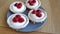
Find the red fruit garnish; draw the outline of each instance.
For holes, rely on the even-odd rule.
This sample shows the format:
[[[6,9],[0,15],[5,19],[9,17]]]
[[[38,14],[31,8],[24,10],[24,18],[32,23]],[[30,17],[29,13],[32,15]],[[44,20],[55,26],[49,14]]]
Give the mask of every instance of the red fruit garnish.
[[[24,22],[24,19],[23,18],[19,18],[18,20],[20,23]]]
[[[33,0],[33,3],[36,3],[36,0]]]
[[[20,15],[16,15],[13,19],[14,24],[15,23],[19,22],[20,23],[24,22],[24,20]]]
[[[13,19],[14,24],[15,23],[19,21],[18,20],[15,16]]]
[[[33,9],[32,14],[36,14],[36,11],[34,10]]]
[[[36,0],[29,0],[28,2],[32,7],[36,2]]]
[[[42,10],[34,10],[33,9],[32,14],[35,14],[37,17],[41,17],[42,16],[41,11]]]
[[[17,3],[13,6],[16,6],[18,9],[22,7],[22,3]]]
[[[39,13],[35,15],[38,17],[41,17],[43,15]]]
[[[41,10],[36,10],[36,14],[41,14]]]
[[[20,15],[16,15],[15,17],[20,18],[21,16]]]
[[[17,3],[15,3],[14,6],[17,6]]]

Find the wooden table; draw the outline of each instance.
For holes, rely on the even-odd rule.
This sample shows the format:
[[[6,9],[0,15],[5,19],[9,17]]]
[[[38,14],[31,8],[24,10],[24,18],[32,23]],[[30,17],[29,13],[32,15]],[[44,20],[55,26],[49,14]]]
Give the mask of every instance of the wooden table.
[[[57,33],[55,34],[59,33],[60,29],[59,25],[60,23],[59,24],[60,20],[60,17],[59,19],[60,16],[59,16],[60,12],[59,8],[60,9],[59,5],[60,6],[59,2],[60,3],[59,1],[60,1],[60,0],[45,0],[41,0],[42,5],[45,9],[48,14],[48,17],[46,22],[47,22],[44,27],[39,30],[38,30],[34,32],[27,33],[17,32],[9,28],[6,22],[6,15],[9,9],[10,2],[11,3],[15,1],[17,0],[0,0],[0,33],[3,34],[46,34]],[[25,1],[23,0],[22,0],[23,2]]]

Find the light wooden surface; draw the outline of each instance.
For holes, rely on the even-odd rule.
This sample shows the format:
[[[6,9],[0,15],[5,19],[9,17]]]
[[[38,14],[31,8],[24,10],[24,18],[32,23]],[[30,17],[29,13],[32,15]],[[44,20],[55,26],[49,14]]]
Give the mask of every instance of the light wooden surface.
[[[0,34],[53,34],[51,33],[40,32],[36,32],[38,31],[26,33],[20,32],[16,32],[16,31],[9,28],[1,27],[0,28]]]
[[[45,9],[48,14],[48,17],[46,22],[47,22],[45,26],[39,30],[35,31],[36,32],[26,33],[29,34],[44,34],[55,33],[53,34],[57,33],[55,34],[60,34],[60,26],[59,28],[60,21],[60,17],[59,19],[60,15],[59,17],[60,13],[59,10],[60,12],[60,6],[59,8],[60,4],[59,5],[60,1],[60,0],[41,0],[42,4],[42,5]],[[11,2],[14,2],[16,0],[7,0],[7,2],[4,0],[0,0],[0,33],[3,34],[27,34],[25,33],[17,32],[7,27],[9,26],[6,24],[6,15],[8,11],[8,8]],[[23,1],[24,0],[22,0],[22,1]],[[44,32],[46,33],[43,33]]]
[[[54,33],[59,34],[60,34],[60,0],[50,0],[52,11],[52,15],[53,21],[55,28],[56,32]]]

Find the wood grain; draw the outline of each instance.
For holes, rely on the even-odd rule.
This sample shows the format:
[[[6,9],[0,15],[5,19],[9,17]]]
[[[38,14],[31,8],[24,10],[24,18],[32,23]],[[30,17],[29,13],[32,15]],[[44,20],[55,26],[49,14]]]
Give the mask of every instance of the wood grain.
[[[18,32],[9,28],[4,27],[0,27],[0,34],[51,34],[53,33],[49,33],[39,32],[35,31],[35,32],[23,33],[25,32],[21,33],[23,32]]]
[[[52,14],[53,22],[54,23],[56,32],[54,33],[59,34],[60,34],[60,0],[50,0],[52,10]]]

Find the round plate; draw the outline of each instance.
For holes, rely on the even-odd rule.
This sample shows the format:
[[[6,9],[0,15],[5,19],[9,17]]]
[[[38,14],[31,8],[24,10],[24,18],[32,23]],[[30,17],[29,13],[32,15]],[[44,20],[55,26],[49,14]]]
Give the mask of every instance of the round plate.
[[[42,28],[42,27],[45,23],[46,20],[41,23],[33,24],[30,20],[29,23],[30,24],[26,25],[28,26],[23,29],[19,30],[16,31],[25,32],[29,32],[36,31],[38,29]],[[14,14],[10,11],[8,11],[7,15],[7,19],[10,15]],[[28,17],[28,12],[30,11],[27,10],[23,13],[26,14]],[[45,11],[44,8],[41,7],[39,8]]]

